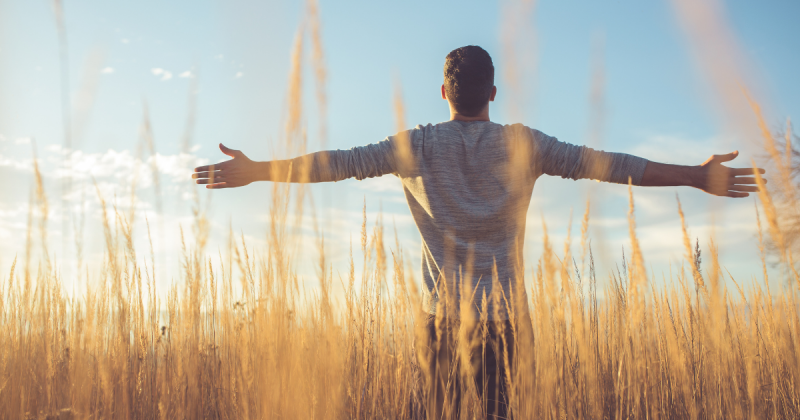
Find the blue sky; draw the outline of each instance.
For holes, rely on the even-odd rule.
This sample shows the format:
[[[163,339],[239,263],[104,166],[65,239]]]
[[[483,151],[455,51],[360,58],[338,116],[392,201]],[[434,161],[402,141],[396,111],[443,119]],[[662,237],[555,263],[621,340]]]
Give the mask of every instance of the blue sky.
[[[482,45],[494,57],[499,94],[490,116],[499,123],[522,122],[568,142],[635,154],[664,163],[699,164],[711,154],[742,150],[742,167],[759,153],[747,127],[754,127],[755,120],[732,121],[714,88],[714,74],[703,73],[703,60],[718,60],[713,53],[698,60],[691,46],[701,41],[682,30],[673,1],[633,2],[537,1],[530,14],[518,13],[514,2],[472,1],[319,1],[327,69],[329,148],[346,148],[378,141],[397,131],[392,102],[395,85],[401,84],[408,126],[448,120],[447,104],[438,97],[443,59],[451,49],[468,44]],[[304,13],[304,2],[269,1],[171,1],[107,2],[64,1],[73,121],[87,121],[74,144],[81,167],[75,169],[75,193],[65,201],[88,212],[85,235],[89,260],[99,262],[102,251],[97,201],[90,179],[94,176],[108,200],[127,206],[145,101],[152,123],[164,195],[160,214],[146,172],[137,186],[137,244],[145,249],[144,214],[164,227],[156,242],[164,285],[178,278],[178,223],[188,231],[191,221],[189,168],[200,162],[223,160],[215,145],[221,141],[259,160],[285,156],[273,153],[282,137],[291,49]],[[67,274],[75,251],[61,245],[62,216],[58,163],[63,143],[58,38],[50,1],[4,1],[0,5],[0,175],[6,182],[0,193],[0,270],[8,267],[15,254],[23,252],[28,204],[33,180],[30,167],[31,139],[36,142],[51,206],[50,241]],[[687,189],[635,189],[637,215],[646,263],[657,273],[668,273],[683,255],[675,195],[680,194],[692,235],[705,247],[712,230],[720,246],[722,262],[738,277],[749,278],[759,273],[753,199],[731,201]],[[737,72],[765,109],[769,123],[778,126],[788,117],[800,115],[800,87],[795,74],[800,65],[799,3],[726,1],[721,16],[734,35],[728,40],[741,55]],[[573,208],[573,238],[579,234],[579,223],[587,196],[592,196],[593,245],[601,260],[601,274],[613,268],[627,242],[627,190],[620,186],[542,178],[537,184],[530,207],[526,245],[527,264],[535,264],[541,250],[542,217],[556,242],[563,241]],[[350,236],[358,237],[361,207],[366,200],[371,225],[380,209],[386,222],[396,224],[403,248],[416,265],[420,242],[396,179],[387,177],[360,182],[352,180],[312,188],[335,270],[345,271]],[[213,192],[211,252],[224,243],[228,226],[245,234],[254,246],[263,246],[271,187],[255,185],[243,189]],[[311,150],[319,147],[317,110],[308,48],[304,52],[304,109]],[[502,33],[516,32],[517,59],[528,62],[521,83],[511,86],[500,76],[510,61],[503,54]],[[179,155],[188,112],[189,89],[197,83],[196,122],[191,153]],[[594,115],[589,95],[599,68],[602,72],[602,119]],[[299,257],[298,270],[313,277],[305,262],[314,262],[316,254]],[[520,114],[511,113],[508,97],[523,97]],[[91,98],[88,112],[80,112],[82,97]],[[593,138],[593,121],[601,121],[599,135]],[[509,16],[518,17],[518,31]]]

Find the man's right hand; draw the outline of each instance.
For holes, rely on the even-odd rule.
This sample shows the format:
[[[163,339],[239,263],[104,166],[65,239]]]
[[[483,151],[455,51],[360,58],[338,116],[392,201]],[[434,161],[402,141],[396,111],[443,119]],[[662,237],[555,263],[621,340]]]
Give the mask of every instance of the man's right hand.
[[[699,166],[693,181],[692,186],[714,195],[732,197],[747,197],[749,192],[758,192],[758,188],[753,168],[730,168],[722,165],[722,163],[730,161],[739,156],[738,150],[725,155],[714,155]],[[765,174],[765,169],[758,168],[759,174]]]
[[[730,168],[722,165],[723,162],[731,161],[739,155],[738,150],[725,155],[714,155],[699,166],[688,166],[665,164],[651,161],[647,163],[640,186],[692,186],[713,195],[728,197],[748,197],[750,192],[757,192],[758,188],[753,168]],[[757,168],[760,174],[765,174],[765,169]],[[768,181],[763,178],[764,184]]]
[[[197,179],[196,184],[205,184],[207,189],[217,189],[241,187],[249,184],[260,179],[259,174],[264,173],[263,162],[258,162],[250,160],[242,151],[230,149],[220,143],[218,148],[225,154],[233,158],[230,160],[211,165],[202,166],[195,168],[192,178]]]

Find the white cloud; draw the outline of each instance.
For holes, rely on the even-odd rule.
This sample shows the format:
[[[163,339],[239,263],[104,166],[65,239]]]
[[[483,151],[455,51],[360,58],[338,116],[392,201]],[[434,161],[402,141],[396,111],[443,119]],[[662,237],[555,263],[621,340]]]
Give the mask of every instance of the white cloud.
[[[113,74],[114,72],[114,68],[110,67],[106,67],[101,70],[101,73],[106,74]]]
[[[143,218],[148,216],[156,255],[168,255],[159,264],[163,279],[169,279],[168,274],[179,268],[171,263],[180,255],[179,222],[186,229],[193,223],[191,217],[183,217],[187,205],[173,199],[202,191],[191,179],[192,168],[210,162],[188,153],[140,158],[130,151],[109,150],[101,153],[86,153],[79,151],[69,151],[58,145],[49,145],[40,149],[39,166],[50,205],[48,233],[51,249],[59,253],[59,261],[66,273],[75,268],[74,252],[60,247],[62,220],[85,215],[84,245],[84,262],[92,267],[101,265],[104,240],[102,234],[101,213],[98,190],[106,203],[106,212],[113,225],[115,218],[120,215],[127,216],[135,208],[137,248],[149,249],[150,244]],[[10,185],[0,206],[0,255],[7,256],[20,252],[28,228],[27,219],[30,203],[30,187],[33,183],[32,158],[0,153],[0,172]],[[160,201],[155,200],[153,165],[157,171],[160,183]],[[70,191],[64,192],[60,180],[69,173],[72,180]],[[75,233],[71,224],[66,233],[70,244]],[[8,258],[2,258],[5,273],[9,262]],[[33,215],[38,220],[38,208],[34,206]],[[69,172],[63,158],[68,156]],[[165,290],[168,282],[159,285]]]
[[[0,134],[0,142],[6,141],[6,137],[4,135]]]
[[[0,155],[0,167],[7,167],[15,169],[24,172],[30,172],[32,168],[31,162],[30,158],[26,161],[18,159],[10,158]]]
[[[239,78],[243,77],[244,73],[241,71],[240,71],[236,73],[235,78]]]
[[[224,59],[224,55],[223,54],[219,54],[214,57],[214,58],[218,60],[222,60]]]
[[[193,78],[194,76],[194,75],[191,70],[186,70],[188,71],[185,71],[178,76],[181,78]]]
[[[162,69],[163,68],[155,68],[151,69],[152,74],[153,74],[157,76],[161,76],[161,80],[164,81],[170,80],[172,78],[172,74],[170,71]]]
[[[202,146],[198,144],[199,145],[195,145],[190,148],[190,152],[194,153],[200,150]]]
[[[162,187],[166,187],[170,184],[185,184],[194,167],[209,163],[208,159],[203,159],[191,154],[181,153],[173,155],[158,154],[142,159],[135,156],[128,150],[117,151],[112,149],[102,153],[86,153],[79,151],[66,152],[61,146],[52,145],[45,148],[46,152],[39,160],[45,178],[61,179],[69,175],[73,181],[92,181],[129,184],[136,180],[138,188],[147,188],[153,185],[154,179],[153,167],[156,168]],[[21,159],[0,155],[0,167],[6,167],[25,172],[32,171],[32,158]],[[65,166],[65,156],[69,165]]]
[[[15,139],[14,143],[18,145],[25,144],[30,144],[31,140],[31,138],[29,137],[22,137]]]
[[[128,44],[130,41],[126,38],[124,38],[120,41],[124,44]]]
[[[358,183],[357,187],[362,190],[373,192],[393,192],[402,195],[403,187],[400,179],[395,176],[391,176],[387,175],[382,177],[366,179]]]

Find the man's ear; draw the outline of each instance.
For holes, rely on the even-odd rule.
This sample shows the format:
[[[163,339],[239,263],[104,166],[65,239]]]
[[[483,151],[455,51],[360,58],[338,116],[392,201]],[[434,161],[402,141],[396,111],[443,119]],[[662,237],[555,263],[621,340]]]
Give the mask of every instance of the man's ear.
[[[497,90],[496,86],[493,86],[492,91],[490,96],[489,101],[494,101],[496,96]]]
[[[443,83],[441,86],[441,95],[442,99],[447,99],[446,95],[445,86]]]

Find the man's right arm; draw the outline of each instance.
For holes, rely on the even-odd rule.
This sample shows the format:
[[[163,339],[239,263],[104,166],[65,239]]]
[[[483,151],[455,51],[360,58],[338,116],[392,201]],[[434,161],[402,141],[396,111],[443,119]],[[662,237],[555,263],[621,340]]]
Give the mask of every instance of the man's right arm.
[[[738,151],[724,155],[714,155],[700,165],[694,166],[687,166],[666,164],[649,161],[642,177],[640,186],[689,186],[700,189],[712,195],[731,197],[747,197],[749,192],[757,192],[758,188],[753,168],[729,168],[721,164],[735,159],[738,155]],[[764,174],[766,170],[758,168],[759,174]]]
[[[593,179],[608,182],[626,184],[630,181],[635,186],[692,186],[713,195],[732,197],[747,197],[749,192],[758,192],[753,168],[731,168],[721,165],[738,157],[738,151],[725,155],[714,155],[703,163],[695,166],[688,166],[665,164],[651,161],[635,156],[622,153],[611,153],[565,143],[533,129],[535,144],[534,161],[541,165],[541,173],[573,179]],[[766,172],[762,169],[758,168],[760,175]]]

